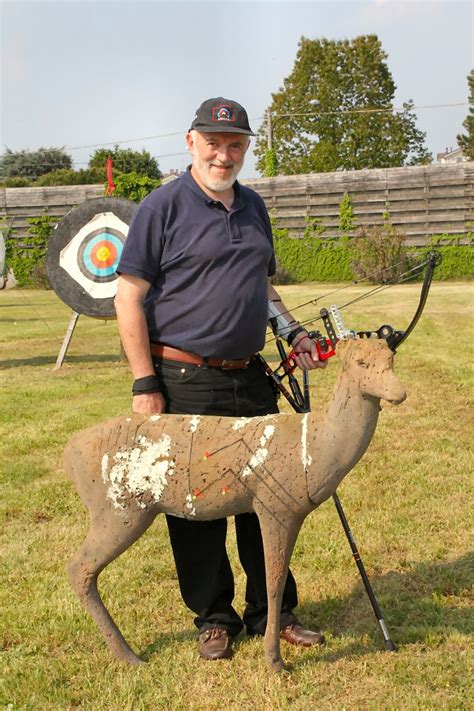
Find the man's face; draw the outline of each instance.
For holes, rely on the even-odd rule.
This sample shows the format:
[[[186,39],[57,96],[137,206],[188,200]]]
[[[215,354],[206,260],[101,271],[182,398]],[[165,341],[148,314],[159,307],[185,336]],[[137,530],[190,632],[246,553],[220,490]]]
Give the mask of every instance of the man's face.
[[[193,158],[193,168],[197,173],[199,178],[205,187],[214,192],[223,192],[232,187],[243,164],[245,154],[250,142],[249,137],[243,134],[223,133],[201,133],[194,130],[186,134],[186,141]]]

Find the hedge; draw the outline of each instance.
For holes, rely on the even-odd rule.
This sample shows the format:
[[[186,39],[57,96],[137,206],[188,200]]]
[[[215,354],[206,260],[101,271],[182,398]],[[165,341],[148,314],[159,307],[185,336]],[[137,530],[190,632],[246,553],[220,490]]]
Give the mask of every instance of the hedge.
[[[275,242],[275,248],[279,269],[288,275],[287,281],[298,283],[306,281],[327,282],[351,281],[356,278],[351,268],[352,257],[348,241],[323,240],[317,237],[309,239],[296,239],[285,237],[276,237]],[[453,279],[474,279],[474,247],[470,245],[460,245],[456,244],[444,245],[437,244],[439,238],[433,238],[429,246],[422,248],[408,248],[408,254],[412,256],[415,263],[425,254],[435,248],[442,256],[442,263],[435,269],[434,279],[438,281]],[[441,237],[446,240],[446,234]],[[285,283],[283,278],[279,283]]]

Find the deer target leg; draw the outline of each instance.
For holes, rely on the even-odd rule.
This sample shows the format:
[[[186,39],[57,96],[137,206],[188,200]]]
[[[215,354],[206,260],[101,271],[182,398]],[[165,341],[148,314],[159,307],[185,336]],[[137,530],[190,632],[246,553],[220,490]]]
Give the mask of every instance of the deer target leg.
[[[261,529],[264,549],[267,591],[268,600],[267,623],[264,639],[264,647],[266,663],[270,670],[276,672],[284,670],[285,666],[280,653],[280,618],[283,593],[288,573],[290,560],[298,534],[304,519],[294,517],[290,518],[286,517],[281,520],[266,512],[258,513]]]
[[[144,663],[130,648],[103,602],[97,588],[97,578],[101,571],[134,543],[153,522],[156,515],[148,511],[129,513],[127,522],[113,510],[103,512],[102,517],[94,517],[86,538],[69,563],[68,568],[68,575],[73,588],[86,611],[90,614],[101,631],[110,650],[117,659],[133,665]]]

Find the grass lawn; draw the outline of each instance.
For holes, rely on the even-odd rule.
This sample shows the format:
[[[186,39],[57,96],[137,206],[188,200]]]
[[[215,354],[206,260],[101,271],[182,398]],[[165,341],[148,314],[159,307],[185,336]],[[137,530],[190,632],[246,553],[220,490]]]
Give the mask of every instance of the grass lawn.
[[[87,513],[61,468],[61,452],[70,435],[84,427],[129,410],[131,377],[127,365],[120,361],[116,324],[80,317],[63,369],[53,370],[71,312],[51,291],[0,291],[1,438],[2,584],[0,611],[2,639],[1,707],[11,709],[210,709],[472,709],[473,624],[472,481],[473,286],[468,283],[434,283],[420,323],[396,356],[397,373],[408,391],[408,400],[398,407],[384,405],[377,431],[366,455],[338,490],[398,652],[387,653],[332,501],[327,502],[306,520],[293,556],[292,569],[299,585],[299,616],[304,625],[320,625],[328,638],[325,647],[315,650],[283,646],[283,654],[292,672],[270,677],[265,666],[261,639],[237,638],[234,660],[210,663],[198,659],[192,616],[181,602],[163,516],[130,550],[106,569],[100,579],[102,595],[129,643],[149,661],[140,668],[128,668],[113,660],[97,628],[81,608],[64,573],[67,561],[84,537],[88,526]],[[345,309],[346,326],[360,330],[388,323],[398,328],[406,327],[418,301],[420,285],[403,285]],[[326,406],[339,366],[333,358],[325,371],[311,375],[313,409]],[[331,286],[306,284],[279,288],[289,307],[327,293]],[[245,581],[236,556],[234,529],[230,526],[229,549],[236,577],[236,608],[243,609]],[[317,307],[346,302],[365,288],[353,285],[340,295],[321,300]],[[315,312],[314,305],[297,312],[302,319]],[[277,357],[271,343],[264,354],[274,362]]]

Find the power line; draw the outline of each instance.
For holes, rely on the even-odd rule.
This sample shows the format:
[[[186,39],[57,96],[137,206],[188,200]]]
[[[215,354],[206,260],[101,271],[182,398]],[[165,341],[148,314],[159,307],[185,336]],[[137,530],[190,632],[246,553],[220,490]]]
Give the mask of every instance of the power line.
[[[386,108],[359,108],[329,111],[275,113],[271,114],[275,118],[279,118],[295,116],[304,116],[308,117],[315,116],[358,114],[387,113],[392,112],[401,112],[407,110],[407,107],[388,107]],[[92,144],[76,146],[64,146],[68,150],[75,150],[93,148],[99,148],[112,145],[122,145],[120,144],[184,135],[185,129],[183,131],[139,137],[139,138],[124,139]],[[469,106],[469,102],[452,103],[431,105],[424,105],[409,107],[409,111],[416,110],[426,110],[447,108],[465,106]],[[187,151],[157,155],[157,159],[186,155]],[[57,163],[35,163],[31,164],[23,163],[22,165],[30,167],[51,167]],[[249,119],[252,121],[261,121],[265,119],[265,115]],[[76,165],[88,165],[88,161],[75,162]]]
[[[460,106],[465,106],[469,105],[468,102],[461,102],[459,103],[432,105],[401,107],[374,108],[372,109],[368,108],[327,111],[305,112],[271,113],[272,117],[309,116],[343,115],[352,114],[388,113],[389,112],[402,112],[408,110],[419,110]]]
[[[129,139],[117,140],[94,144],[77,146],[65,146],[69,150],[76,150],[89,148],[93,148],[111,145],[116,145],[120,144],[145,140],[152,140],[158,138],[162,138],[180,135],[182,135],[186,132],[183,129],[183,131],[164,134],[160,134],[136,138]]]
[[[388,108],[366,109],[368,108],[339,110],[324,112],[299,113],[277,114],[273,115],[286,116],[294,116],[303,115],[308,116],[313,115],[317,116],[358,113],[358,114],[371,113],[377,113],[407,111],[407,107],[392,107]],[[75,150],[100,147],[111,145],[117,145],[147,140],[151,140],[179,135],[183,135],[187,130],[177,132],[162,134],[110,141],[94,144],[75,146],[65,146],[69,150]],[[418,106],[412,106],[408,107],[410,111],[417,110],[434,109],[464,106],[468,106],[469,102],[460,102],[456,103]],[[264,116],[250,118],[251,121],[260,121],[264,119]]]

